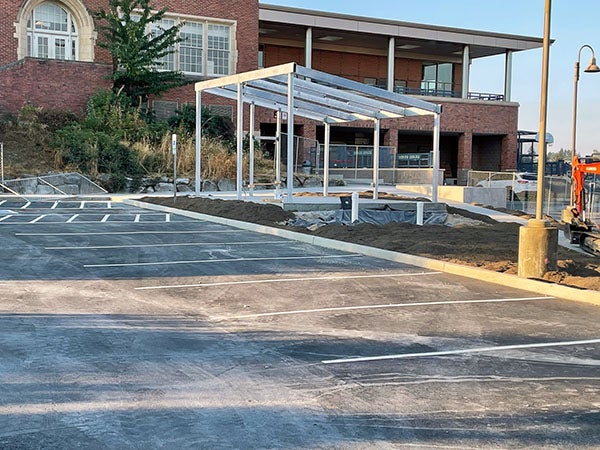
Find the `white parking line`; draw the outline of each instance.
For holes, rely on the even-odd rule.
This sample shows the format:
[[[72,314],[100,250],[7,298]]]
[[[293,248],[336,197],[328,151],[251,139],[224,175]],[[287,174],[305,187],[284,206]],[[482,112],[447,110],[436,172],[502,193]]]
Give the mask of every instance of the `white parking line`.
[[[32,203],[28,201],[25,205],[20,208],[20,209],[24,209],[28,208],[31,204]]]
[[[66,223],[70,223],[74,221],[79,215],[80,214],[75,214],[67,220]]]
[[[139,222],[140,218],[140,214],[136,214],[134,221],[135,223]]]
[[[569,346],[596,344],[600,344],[600,339],[592,339],[590,340],[568,341],[558,342],[538,343],[488,347],[431,352],[413,353],[390,355],[368,357],[346,358],[320,361],[324,364],[336,364],[375,361],[423,357],[442,356],[456,355],[461,354],[478,353],[495,352],[519,349],[526,349],[550,347]]]
[[[15,215],[8,214],[10,215],[3,216],[5,217],[0,217],[0,222],[1,222],[10,218],[14,216]]]
[[[39,221],[45,217],[47,216],[45,215],[41,215],[35,219],[31,220],[33,221],[27,222],[31,224],[34,223],[35,223]]]
[[[7,200],[1,200],[0,203],[0,205],[4,204]]]
[[[295,310],[287,311],[242,315],[221,317],[213,318],[216,320],[230,320],[252,318],[278,316],[304,314],[310,314],[326,312],[361,310],[392,308],[399,308],[425,306],[453,305],[462,304],[500,303],[545,300],[551,299],[554,297],[529,297],[527,298],[515,298],[495,299],[473,300],[461,300],[449,301],[427,302],[392,304],[370,305],[366,305],[342,307],[334,307],[314,309]]]
[[[104,215],[104,216],[101,220],[100,222],[103,223],[107,222],[110,216],[110,214],[106,214],[108,215]]]
[[[87,203],[85,201],[81,201],[80,206],[79,208],[82,209],[85,207],[85,203]]]
[[[112,202],[108,201],[107,204],[107,209],[112,209]]]
[[[45,247],[45,250],[84,250],[107,249],[143,248],[150,247],[165,247],[188,246],[224,246],[229,245],[233,246],[238,245],[256,245],[289,243],[285,241],[277,240],[279,241],[264,241],[256,242],[258,241],[236,242],[195,242],[154,244],[142,244],[120,245],[92,246],[74,246],[52,247]]]
[[[50,209],[56,209],[57,205],[58,207],[59,202],[57,201],[56,200]]]
[[[188,231],[125,231],[103,232],[72,232],[50,233],[15,233],[15,236],[84,236],[107,235],[130,235],[153,234],[159,235],[162,234],[201,234],[228,233],[239,234],[241,230],[208,230],[196,231],[190,230]],[[83,222],[78,222],[75,224],[79,224]],[[91,223],[99,223],[97,222],[88,222]],[[112,224],[117,224],[113,222]]]
[[[123,263],[101,264],[89,264],[82,266],[85,268],[98,268],[121,267],[144,266],[169,265],[194,264],[210,263],[233,262],[262,261],[291,260],[327,259],[356,258],[364,257],[363,255],[357,254],[353,254],[349,255],[327,255],[305,256],[283,257],[273,257],[237,258],[215,259],[196,260],[174,261],[153,262],[139,263]]]
[[[146,287],[138,287],[134,290],[176,289],[177,288],[189,288],[212,287],[218,286],[241,285],[257,284],[276,283],[299,282],[316,281],[334,281],[352,279],[375,278],[385,278],[402,277],[419,276],[440,274],[442,272],[420,272],[418,273],[407,273],[364,275],[340,276],[307,277],[297,278],[283,278],[259,280],[238,281],[230,282],[201,283],[197,284],[177,285],[150,286]]]
[[[165,222],[170,222],[171,220],[171,216],[168,212],[166,215],[165,213]]]

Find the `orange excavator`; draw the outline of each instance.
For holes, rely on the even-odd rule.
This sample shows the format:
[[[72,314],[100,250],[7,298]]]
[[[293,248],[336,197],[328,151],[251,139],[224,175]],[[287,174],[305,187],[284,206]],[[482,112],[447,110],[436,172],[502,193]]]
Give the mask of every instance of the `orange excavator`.
[[[561,219],[564,225],[564,229],[565,235],[572,243],[579,244],[582,249],[595,255],[600,255],[600,231],[597,225],[590,220],[587,216],[587,202],[585,185],[584,180],[586,174],[596,174],[600,175],[600,162],[587,162],[583,161],[575,155],[572,162],[572,185],[574,201],[574,205],[570,206],[563,210]]]

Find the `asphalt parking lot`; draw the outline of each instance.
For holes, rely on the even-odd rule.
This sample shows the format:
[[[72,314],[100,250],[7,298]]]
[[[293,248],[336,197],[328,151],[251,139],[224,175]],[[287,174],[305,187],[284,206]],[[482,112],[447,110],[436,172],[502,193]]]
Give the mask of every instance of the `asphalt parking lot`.
[[[34,202],[0,199],[0,238],[3,244],[0,271],[0,448],[188,449],[207,448],[594,448],[600,447],[600,308],[351,253],[346,253],[169,213],[156,212],[109,201],[78,200]]]

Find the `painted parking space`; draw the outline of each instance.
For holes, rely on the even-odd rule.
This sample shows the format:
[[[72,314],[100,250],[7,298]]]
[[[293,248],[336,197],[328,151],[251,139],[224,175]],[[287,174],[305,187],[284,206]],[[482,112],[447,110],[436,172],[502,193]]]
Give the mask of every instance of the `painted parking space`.
[[[95,215],[101,220],[70,223],[17,223],[0,227],[5,264],[0,264],[0,391],[0,439],[60,429],[69,444],[91,436],[114,436],[115,440],[163,429],[178,430],[187,442],[205,442],[205,430],[223,429],[230,433],[263,433],[275,427],[281,443],[304,442],[298,429],[315,434],[314,447],[328,447],[331,442],[361,442],[364,447],[469,448],[590,448],[600,437],[596,424],[600,416],[600,345],[597,325],[600,315],[596,308],[508,287],[258,233],[171,213],[170,221],[143,221],[144,209],[119,206],[109,208],[141,221],[101,221],[110,211],[104,204]],[[56,211],[50,206],[28,205],[39,217]]]
[[[26,213],[20,210],[17,214],[5,214],[0,224],[0,231],[7,235],[7,246],[18,261],[32,261],[16,266],[0,267],[0,276],[10,279],[62,278],[71,279],[158,277],[222,275],[227,274],[297,272],[348,270],[367,270],[372,267],[382,270],[399,266],[393,263],[385,263],[357,254],[328,250],[318,247],[274,237],[266,238],[259,234],[167,212],[159,213],[119,203],[105,202],[70,201],[62,203],[42,202],[28,204]],[[36,255],[31,259],[18,249],[22,243]],[[24,204],[15,202],[7,206],[17,207]]]

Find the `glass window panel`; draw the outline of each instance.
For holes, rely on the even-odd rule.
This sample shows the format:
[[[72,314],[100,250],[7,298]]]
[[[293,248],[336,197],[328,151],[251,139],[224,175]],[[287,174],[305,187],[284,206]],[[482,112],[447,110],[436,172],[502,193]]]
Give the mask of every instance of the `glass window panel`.
[[[452,81],[452,65],[453,64],[449,63],[438,64],[438,77],[437,81],[440,83],[451,83]]]
[[[221,25],[208,24],[208,50],[209,71],[208,75],[229,75],[230,57],[230,27]]]
[[[186,23],[182,28],[180,32],[180,36],[182,40],[180,44],[180,48],[179,61],[180,65],[179,69],[184,72],[197,73],[202,73],[202,56],[203,34],[203,26],[199,23]]]
[[[54,58],[57,59],[65,60],[66,58],[66,40],[57,38],[54,42]]]
[[[37,55],[35,55],[35,56],[43,58],[48,58],[49,54],[48,53],[49,48],[48,47],[48,42],[49,38],[41,36],[37,38]]]
[[[437,66],[435,65],[424,65],[423,68],[423,81],[436,81],[437,75]]]
[[[36,8],[34,11],[34,25],[36,29],[67,32],[68,28],[68,16],[65,10],[56,5],[48,3],[44,3]]]

